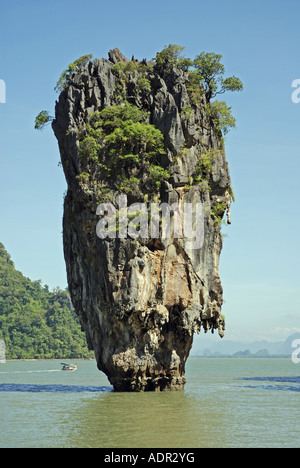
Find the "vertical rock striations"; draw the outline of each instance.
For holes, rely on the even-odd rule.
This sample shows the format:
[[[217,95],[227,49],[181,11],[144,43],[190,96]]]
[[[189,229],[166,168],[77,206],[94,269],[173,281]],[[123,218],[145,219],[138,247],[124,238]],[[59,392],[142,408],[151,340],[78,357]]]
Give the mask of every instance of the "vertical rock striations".
[[[96,60],[83,66],[70,78],[57,103],[53,128],[59,144],[61,159],[69,189],[64,202],[63,239],[70,294],[90,348],[94,350],[99,370],[105,372],[116,391],[182,390],[185,382],[185,363],[192,345],[194,332],[218,329],[219,333],[223,337],[224,319],[221,314],[222,290],[218,269],[222,240],[220,233],[220,223],[225,212],[230,206],[230,179],[220,132],[206,112],[206,98],[202,91],[196,99],[187,73],[174,66],[165,67],[156,63],[125,58],[117,48],[109,52],[109,59]],[[112,202],[116,207],[119,193],[127,194],[128,202],[180,204],[202,202],[204,206],[204,242],[202,248],[188,249],[185,238],[154,239],[148,238],[112,238],[100,239],[96,234],[97,221],[96,208],[100,202]],[[132,130],[128,140],[110,136],[118,124],[124,126],[126,121]],[[132,141],[137,127],[143,134],[143,128],[150,132],[148,140],[138,137]],[[161,131],[164,140],[158,140]]]

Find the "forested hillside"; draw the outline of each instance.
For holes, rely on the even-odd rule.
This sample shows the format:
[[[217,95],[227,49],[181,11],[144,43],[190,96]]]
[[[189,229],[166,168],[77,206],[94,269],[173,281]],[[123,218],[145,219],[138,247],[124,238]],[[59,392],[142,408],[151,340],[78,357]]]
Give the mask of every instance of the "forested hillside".
[[[0,339],[4,339],[6,346],[6,359],[54,358],[64,359],[93,357],[93,353],[88,350],[84,333],[81,331],[79,323],[71,304],[68,292],[58,289],[51,292],[47,286],[42,286],[40,281],[32,281],[28,278],[24,277],[22,273],[16,270],[12,261],[4,246],[0,242]]]

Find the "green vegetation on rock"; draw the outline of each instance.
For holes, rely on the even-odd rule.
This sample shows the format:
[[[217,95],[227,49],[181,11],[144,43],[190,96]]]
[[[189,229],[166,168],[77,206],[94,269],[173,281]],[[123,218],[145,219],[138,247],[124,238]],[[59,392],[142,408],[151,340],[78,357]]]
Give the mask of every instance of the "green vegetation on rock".
[[[50,116],[48,111],[44,110],[43,109],[37,116],[35,120],[35,126],[34,128],[38,130],[42,130],[47,125],[52,122],[53,118],[54,117]]]
[[[196,106],[205,92],[207,103],[207,111],[215,125],[217,129],[225,134],[229,131],[229,129],[235,127],[236,121],[232,114],[231,109],[224,101],[218,101],[210,102],[214,98],[219,94],[223,94],[227,91],[231,92],[243,90],[243,84],[240,79],[235,76],[224,78],[225,68],[221,61],[223,55],[212,53],[207,53],[203,52],[196,56],[194,60],[180,56],[185,48],[178,45],[171,44],[156,55],[156,63],[167,71],[170,72],[174,66],[188,73],[188,80],[186,86],[190,99],[192,105]]]
[[[120,105],[109,106],[98,112],[90,114],[88,123],[82,129],[79,136],[79,149],[82,172],[77,179],[87,182],[89,173],[91,178],[98,172],[101,180],[113,181],[117,189],[127,192],[132,192],[139,183],[138,175],[143,171],[153,183],[155,187],[159,186],[162,180],[168,178],[169,174],[159,165],[160,159],[165,153],[163,134],[156,128],[147,122],[148,113],[128,103]]]
[[[68,65],[67,69],[62,72],[59,79],[56,84],[55,88],[55,91],[60,92],[64,89],[65,89],[71,77],[76,71],[80,67],[85,65],[92,59],[93,55],[91,54],[89,55],[85,55],[77,59],[73,62]]]
[[[221,61],[222,55],[218,54],[201,52],[194,60],[182,56],[185,47],[174,44],[170,44],[160,52],[156,54],[156,66],[163,68],[166,73],[171,73],[175,66],[188,74],[188,78],[186,87],[190,100],[192,106],[197,106],[204,93],[206,95],[207,103],[207,111],[215,125],[217,129],[225,134],[231,128],[235,127],[236,122],[231,112],[231,108],[227,106],[224,101],[220,101],[211,102],[211,99],[228,91],[240,91],[244,88],[241,80],[235,76],[224,78],[225,68]],[[118,62],[113,65],[111,70],[116,78],[115,92],[114,96],[117,103],[122,104],[127,103],[127,91],[126,87],[130,79],[135,75],[135,89],[138,94],[145,96],[151,94],[151,84],[149,76],[153,70],[153,66],[143,62],[133,60],[126,63],[122,62]],[[93,54],[81,56],[70,64],[61,74],[55,88],[58,93],[66,89],[74,73],[81,67],[85,66],[88,62],[92,60]],[[48,111],[43,110],[39,113],[35,120],[35,129],[42,129],[53,120]],[[189,112],[185,115],[189,118],[191,114]]]
[[[151,93],[151,84],[146,74],[152,71],[152,67],[144,64],[140,62],[133,61],[129,61],[126,63],[122,62],[118,62],[112,66],[111,70],[114,75],[118,81],[116,86],[115,93],[115,98],[120,102],[124,102],[126,98],[126,86],[130,78],[135,76],[137,92],[141,94],[144,93]]]
[[[227,106],[226,102],[216,100],[211,103],[207,104],[206,109],[208,116],[210,116],[216,128],[219,132],[221,136],[227,134],[230,128],[234,128],[236,125],[236,120],[232,114],[231,107]]]
[[[194,60],[180,56],[185,48],[179,45],[169,44],[161,52],[156,55],[156,63],[164,67],[169,71],[175,66],[176,66],[184,71],[188,71],[191,78],[195,85],[202,85],[204,88],[208,102],[218,94],[222,94],[227,91],[240,91],[243,89],[243,85],[240,79],[235,76],[229,77],[224,79],[225,68],[223,64],[221,63],[222,55],[213,53],[208,53],[202,52],[196,56]]]

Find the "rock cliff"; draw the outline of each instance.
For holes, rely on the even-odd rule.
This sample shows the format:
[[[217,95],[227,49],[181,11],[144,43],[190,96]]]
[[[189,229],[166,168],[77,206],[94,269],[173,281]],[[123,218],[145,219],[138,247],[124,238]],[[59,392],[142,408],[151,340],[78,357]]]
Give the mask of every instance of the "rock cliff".
[[[116,391],[182,390],[185,382],[185,364],[191,348],[195,332],[217,329],[223,337],[224,318],[221,314],[222,290],[218,269],[222,242],[220,224],[225,212],[229,215],[231,184],[220,131],[213,120],[207,115],[205,92],[192,88],[187,72],[169,64],[165,66],[151,61],[128,60],[117,48],[109,52],[109,59],[94,60],[81,66],[69,79],[56,104],[56,114],[52,126],[57,138],[68,188],[64,203],[63,236],[69,288],[73,304],[86,334],[89,347],[94,350],[99,370],[105,372]],[[172,229],[169,238],[161,238],[120,236],[100,238],[95,231],[100,218],[96,213],[98,204],[111,202],[116,207],[120,193],[127,194],[128,203],[138,202],[148,206],[151,202],[183,205],[183,203],[203,203],[204,240],[199,248],[189,248],[186,237],[176,238]]]

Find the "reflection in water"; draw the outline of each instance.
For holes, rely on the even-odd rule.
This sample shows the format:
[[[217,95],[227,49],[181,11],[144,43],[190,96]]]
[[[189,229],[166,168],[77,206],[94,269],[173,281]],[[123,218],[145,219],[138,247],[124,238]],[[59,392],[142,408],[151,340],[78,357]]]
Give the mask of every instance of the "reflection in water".
[[[80,447],[123,447],[158,448],[179,447],[188,448],[206,446],[219,446],[225,431],[223,431],[224,421],[221,409],[214,405],[210,398],[204,399],[201,403],[184,392],[144,393],[139,394],[117,393],[112,392],[100,395],[96,398],[87,402],[71,414],[73,430],[76,426],[77,442]]]

